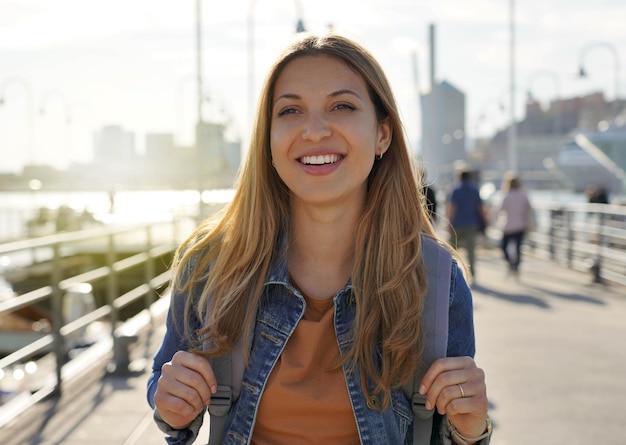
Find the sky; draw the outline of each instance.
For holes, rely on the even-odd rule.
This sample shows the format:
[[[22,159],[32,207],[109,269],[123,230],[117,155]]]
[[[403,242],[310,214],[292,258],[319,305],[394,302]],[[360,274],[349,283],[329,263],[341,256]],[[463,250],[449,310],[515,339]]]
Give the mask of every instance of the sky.
[[[107,125],[118,125],[135,135],[137,152],[142,153],[146,133],[172,133],[179,144],[192,144],[196,119],[196,0],[0,0],[0,172],[19,172],[25,163],[47,164],[63,169],[71,163],[92,161],[95,132]],[[250,122],[249,77],[253,77],[254,101],[269,65],[293,37],[297,18],[301,18],[308,32],[323,32],[330,26],[367,47],[381,63],[391,83],[413,148],[419,150],[420,120],[419,94],[429,91],[429,24],[436,25],[436,79],[447,81],[466,94],[466,131],[469,138],[488,135],[509,122],[511,79],[511,0],[231,0],[223,2],[201,2],[202,50],[205,118],[231,122],[229,135],[247,144]],[[546,105],[557,97],[567,98],[602,91],[610,101],[617,92],[626,97],[626,25],[626,0],[526,0],[514,2],[515,56],[515,114],[521,119],[527,91]],[[254,72],[248,70],[250,22],[254,29]],[[576,74],[582,59],[589,76],[581,80]]]

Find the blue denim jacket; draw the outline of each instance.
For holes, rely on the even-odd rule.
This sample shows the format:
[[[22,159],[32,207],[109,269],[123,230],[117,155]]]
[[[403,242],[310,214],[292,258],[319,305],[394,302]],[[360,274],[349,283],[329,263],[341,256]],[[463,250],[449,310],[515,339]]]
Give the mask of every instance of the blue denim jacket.
[[[250,444],[260,398],[269,376],[283,349],[304,313],[305,307],[304,297],[289,283],[285,257],[273,265],[271,272],[263,287],[263,293],[257,314],[250,354],[250,366],[245,370],[240,396],[231,409],[224,434],[224,444]],[[412,414],[410,404],[401,389],[392,391],[390,406],[382,412],[369,407],[362,390],[358,369],[351,371],[345,366],[344,373],[356,420],[361,443],[375,445],[390,444],[412,444]],[[471,293],[457,264],[453,262],[449,302],[449,330],[447,356],[474,356],[475,347]],[[176,351],[188,349],[187,343],[180,332],[185,295],[173,295],[175,310],[170,309],[167,319],[167,329],[162,345],[155,355],[152,373],[148,381],[148,402],[154,409],[154,396],[162,365],[170,360]],[[343,355],[351,346],[351,328],[355,313],[354,304],[351,300],[351,282],[334,296],[336,335],[340,351]],[[162,421],[155,409],[155,419],[160,428],[168,435],[167,442],[173,445],[193,444],[205,414],[200,414],[186,430],[174,430]],[[447,424],[436,414],[431,444],[452,444],[447,437]],[[193,318],[191,328],[200,326],[199,320]],[[175,324],[173,317],[178,317]]]

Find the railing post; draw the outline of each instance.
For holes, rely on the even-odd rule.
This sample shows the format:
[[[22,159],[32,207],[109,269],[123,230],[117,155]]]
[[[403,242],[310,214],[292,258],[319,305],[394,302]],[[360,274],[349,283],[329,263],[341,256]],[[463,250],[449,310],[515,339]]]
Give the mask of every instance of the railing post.
[[[61,334],[61,328],[64,322],[62,314],[62,291],[60,287],[60,283],[63,278],[62,261],[59,242],[55,242],[52,246],[53,250],[53,264],[51,277],[52,295],[51,307],[53,320],[52,324],[54,341],[53,346],[56,362],[56,384],[54,392],[57,396],[61,396],[62,380],[62,368],[66,361],[66,353],[64,344],[64,340]]]
[[[548,230],[549,243],[548,247],[550,259],[555,261],[556,255],[555,242],[558,210],[556,209],[550,209],[550,222]]]
[[[111,332],[114,354],[117,348],[116,329],[118,322],[118,311],[114,303],[119,294],[119,283],[117,271],[116,271],[114,266],[116,259],[114,233],[109,233],[107,241],[107,249],[106,260],[109,271],[107,283],[107,303],[111,309],[110,314]]]
[[[598,214],[597,239],[597,251],[596,258],[592,266],[593,280],[594,283],[602,283],[602,273],[603,251],[607,243],[607,238],[605,235],[606,213],[600,211]]]
[[[564,219],[566,224],[567,242],[567,265],[570,269],[572,267],[574,254],[574,244],[575,238],[573,228],[572,213],[571,209],[564,212]]]
[[[146,250],[147,256],[145,268],[145,281],[149,286],[149,290],[145,296],[145,307],[149,310],[155,299],[155,290],[152,283],[152,280],[155,276],[155,268],[154,259],[151,252],[152,246],[153,248],[151,226],[147,224],[146,229]],[[150,315],[150,321],[151,327],[153,324],[152,311],[149,311]]]

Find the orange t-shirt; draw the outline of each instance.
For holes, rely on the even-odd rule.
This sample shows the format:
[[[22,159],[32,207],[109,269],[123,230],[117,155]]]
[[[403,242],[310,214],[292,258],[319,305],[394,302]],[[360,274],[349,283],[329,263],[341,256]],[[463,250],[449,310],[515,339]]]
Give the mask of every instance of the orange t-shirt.
[[[306,303],[305,313],[285,347],[272,372],[260,401],[252,439],[252,445],[289,445],[310,444],[341,445],[360,444],[358,432],[344,376],[341,367],[333,368],[340,355],[333,323],[334,317],[333,298],[323,299],[314,299],[305,297]]]

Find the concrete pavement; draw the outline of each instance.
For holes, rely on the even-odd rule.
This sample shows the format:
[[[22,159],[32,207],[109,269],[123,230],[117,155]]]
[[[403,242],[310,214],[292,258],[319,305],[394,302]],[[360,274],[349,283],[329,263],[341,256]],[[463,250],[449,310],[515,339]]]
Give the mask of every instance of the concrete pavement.
[[[494,431],[492,445],[542,444],[553,445],[626,444],[626,411],[621,404],[626,398],[626,385],[622,376],[626,363],[626,289],[618,286],[591,284],[591,276],[565,269],[554,263],[527,257],[518,279],[508,276],[498,250],[482,250],[478,251],[477,280],[473,285],[477,342],[477,362],[486,372]],[[161,445],[165,443],[161,434],[154,425],[145,398],[145,386],[150,356],[158,345],[162,331],[145,340],[133,352],[132,373],[125,375],[107,374],[101,368],[69,386],[59,401],[47,401],[32,409],[28,416],[2,429],[0,439],[3,445],[31,444],[52,445],[122,444]],[[206,430],[200,434],[203,439],[208,438]]]
[[[495,430],[493,443],[497,445],[545,444],[550,445],[626,444],[626,384],[624,380],[626,365],[626,288],[619,286],[591,284],[591,276],[565,269],[553,263],[532,259],[523,263],[519,280],[509,277],[497,251],[481,254],[474,291],[477,344],[477,362],[485,370]]]

